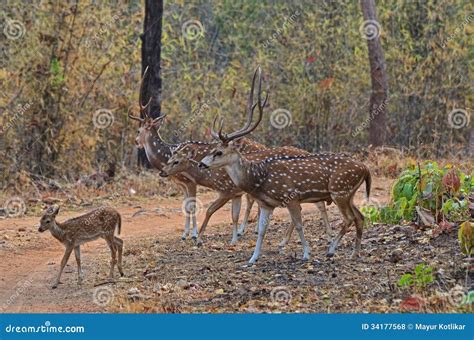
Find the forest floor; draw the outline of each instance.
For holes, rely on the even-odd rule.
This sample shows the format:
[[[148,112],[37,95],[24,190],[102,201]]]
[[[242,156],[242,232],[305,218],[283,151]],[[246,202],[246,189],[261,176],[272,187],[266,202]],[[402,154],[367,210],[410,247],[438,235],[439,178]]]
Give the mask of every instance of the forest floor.
[[[429,229],[420,229],[410,225],[401,226],[371,225],[364,230],[362,255],[357,259],[349,259],[355,236],[353,227],[343,239],[334,257],[330,259],[325,257],[328,245],[317,209],[312,205],[304,205],[305,234],[312,248],[312,259],[306,263],[302,261],[302,249],[295,232],[285,250],[280,251],[278,246],[289,223],[286,211],[277,209],[266,236],[262,254],[257,264],[251,267],[245,266],[255,246],[254,221],[249,226],[246,233],[235,246],[231,246],[230,205],[226,205],[212,217],[203,246],[198,248],[192,240],[180,241],[184,220],[179,197],[150,199],[144,204],[131,203],[117,206],[123,220],[121,236],[125,242],[124,261],[125,276],[109,283],[107,277],[110,254],[104,240],[98,240],[81,246],[83,267],[85,279],[81,286],[77,284],[75,259],[72,255],[57,289],[51,289],[64,249],[48,232],[37,233],[38,215],[0,220],[0,308],[2,312],[158,312],[166,313],[185,312],[251,312],[306,312],[329,313],[422,311],[420,312],[447,312],[466,311],[466,306],[460,304],[466,283],[466,277],[455,231],[434,238]],[[396,284],[403,274],[412,272],[418,263],[424,263],[433,268],[434,282],[418,287],[401,288]],[[377,202],[387,202],[392,180],[383,178],[374,178],[372,195]],[[341,219],[336,207],[332,205],[327,208],[334,232],[338,232]],[[78,211],[61,211],[57,220],[61,221],[90,209]],[[215,194],[207,192],[198,195],[206,208]],[[364,201],[362,188],[355,198],[359,207]],[[199,222],[204,218],[204,208],[198,217]]]

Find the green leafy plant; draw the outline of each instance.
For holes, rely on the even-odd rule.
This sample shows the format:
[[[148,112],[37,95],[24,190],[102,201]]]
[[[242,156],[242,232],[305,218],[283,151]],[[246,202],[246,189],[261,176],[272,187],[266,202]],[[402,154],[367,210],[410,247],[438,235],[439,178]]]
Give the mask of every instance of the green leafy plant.
[[[50,71],[50,72],[52,76],[51,83],[54,89],[55,88],[59,88],[64,82],[64,80],[63,71],[59,61],[56,57],[51,60]]]
[[[474,171],[468,175],[448,164],[440,168],[436,162],[425,162],[421,167],[413,164],[407,169],[402,172],[393,186],[391,196],[391,202],[387,205],[379,208],[373,207],[365,207],[361,210],[365,217],[372,222],[392,223],[399,223],[402,221],[410,221],[414,219],[416,215],[416,206],[422,208],[432,213],[436,221],[461,221],[469,218],[468,199],[469,194],[474,190]]]
[[[423,263],[416,265],[413,273],[406,273],[399,279],[398,284],[401,287],[408,287],[412,286],[419,287],[425,287],[429,284],[433,282],[434,279],[432,274],[433,268]]]

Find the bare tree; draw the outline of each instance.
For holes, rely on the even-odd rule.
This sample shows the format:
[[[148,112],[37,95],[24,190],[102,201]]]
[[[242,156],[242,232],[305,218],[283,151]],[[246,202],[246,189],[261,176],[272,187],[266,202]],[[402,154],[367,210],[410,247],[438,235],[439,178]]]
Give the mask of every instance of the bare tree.
[[[141,36],[142,44],[142,75],[147,67],[149,68],[147,76],[144,80],[142,97],[144,101],[143,106],[151,99],[150,108],[150,113],[153,118],[161,116],[161,95],[162,83],[160,71],[161,51],[162,22],[163,12],[163,0],[145,0],[145,10],[144,31]],[[150,166],[143,149],[138,151],[138,161],[139,165],[143,165]]]
[[[368,46],[368,50],[371,74],[372,90],[370,101],[370,106],[369,143],[373,146],[379,146],[384,145],[386,133],[386,109],[388,98],[388,84],[383,51],[380,40],[380,26],[377,21],[375,0],[361,0],[360,4],[362,9],[364,20],[364,25],[370,30],[366,36]]]

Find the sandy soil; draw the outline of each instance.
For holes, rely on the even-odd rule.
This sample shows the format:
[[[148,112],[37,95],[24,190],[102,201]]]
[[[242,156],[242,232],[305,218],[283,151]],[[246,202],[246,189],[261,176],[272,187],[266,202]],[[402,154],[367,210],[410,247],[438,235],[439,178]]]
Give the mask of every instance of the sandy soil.
[[[252,223],[243,239],[234,248],[228,245],[231,236],[230,221],[230,204],[226,205],[214,215],[206,231],[207,237],[203,248],[196,247],[192,240],[181,241],[180,237],[183,230],[184,217],[181,211],[181,198],[151,199],[147,204],[117,207],[122,216],[123,222],[121,238],[125,241],[124,265],[125,277],[116,279],[112,289],[107,280],[109,252],[104,240],[98,240],[81,246],[83,268],[86,280],[79,286],[76,280],[76,264],[72,255],[62,277],[62,284],[56,289],[51,289],[64,249],[49,233],[38,233],[36,226],[39,222],[39,216],[0,220],[0,307],[3,312],[70,312],[145,311],[143,306],[136,310],[124,308],[123,302],[132,287],[132,300],[150,300],[150,293],[160,297],[173,290],[165,281],[184,288],[183,294],[189,296],[177,306],[157,302],[160,308],[151,308],[152,311],[170,312],[183,311],[257,311],[254,306],[244,305],[254,287],[246,287],[245,297],[239,297],[238,291],[223,302],[226,307],[214,310],[215,306],[208,306],[208,296],[204,297],[204,286],[209,276],[201,269],[212,268],[219,280],[235,275],[252,278],[232,288],[243,290],[241,286],[252,285],[254,280],[264,280],[267,271],[278,277],[284,276],[293,280],[288,272],[301,265],[299,260],[301,247],[293,236],[293,244],[285,254],[279,254],[275,248],[284,228],[279,228],[278,234],[269,232],[275,225],[284,225],[288,219],[286,211],[277,208],[273,225],[269,231],[263,255],[256,268],[241,273],[241,268],[249,258],[255,242]],[[304,214],[310,240],[313,247],[314,261],[304,267],[304,275],[321,273],[326,269],[322,268],[315,271],[314,267],[321,264],[327,243],[321,236],[323,230],[316,208],[312,205],[304,205]],[[391,181],[375,178],[372,196],[377,203],[386,201]],[[328,210],[334,229],[340,221],[336,206],[332,205]],[[354,235],[351,231],[341,246],[343,253],[349,253]],[[206,208],[215,195],[209,192],[198,196]],[[63,220],[82,213],[61,211],[58,220]],[[369,234],[363,243],[373,249],[375,237]],[[210,291],[222,297],[223,290],[210,287]],[[356,200],[359,205],[363,198],[363,187]],[[108,294],[116,295],[115,303],[110,303]],[[315,311],[323,312],[328,310],[325,305]],[[204,214],[198,215],[198,222],[202,221]],[[352,265],[347,263],[345,268],[350,270]],[[150,279],[154,272],[158,279]],[[173,294],[168,294],[168,298],[175,298]],[[231,285],[233,280],[229,279],[227,285]],[[287,311],[298,311],[297,307]],[[155,293],[157,283],[159,292]],[[411,262],[406,264],[407,269]]]
[[[3,312],[96,312],[104,309],[93,302],[94,287],[106,282],[109,251],[104,240],[94,241],[81,246],[81,254],[83,269],[85,273],[85,280],[82,286],[76,285],[76,264],[72,255],[61,280],[64,283],[54,290],[50,288],[56,274],[65,248],[51,236],[49,232],[38,233],[39,216],[0,220],[0,307]],[[181,198],[151,199],[147,204],[131,207],[126,206],[116,207],[122,216],[123,222],[121,236],[125,243],[125,254],[127,254],[126,245],[131,242],[139,242],[141,238],[153,237],[157,238],[170,237],[178,243],[183,243],[180,239],[184,225],[184,217],[181,211]],[[212,225],[230,221],[230,204],[228,204],[214,214],[206,231],[206,235],[212,235],[215,230]],[[206,208],[215,196],[212,192],[198,195]],[[61,211],[58,218],[59,222],[82,213]],[[105,260],[97,264],[98,253]],[[125,282],[134,280],[126,277],[118,280]],[[204,214],[198,215],[198,223],[202,221]],[[275,216],[284,215],[285,211],[278,211]],[[307,211],[315,212],[314,208],[304,207]],[[256,206],[251,216],[256,216]],[[87,212],[90,208],[81,211]]]

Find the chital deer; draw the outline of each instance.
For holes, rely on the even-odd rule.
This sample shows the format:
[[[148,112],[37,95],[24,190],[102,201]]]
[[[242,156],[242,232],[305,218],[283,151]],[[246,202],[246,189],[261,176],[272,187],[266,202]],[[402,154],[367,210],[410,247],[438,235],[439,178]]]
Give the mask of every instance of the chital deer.
[[[164,116],[153,119],[149,113],[149,107],[151,100],[145,105],[142,105],[143,81],[146,76],[148,68],[145,71],[140,83],[139,102],[140,110],[141,114],[144,118],[134,116],[129,114],[129,118],[143,123],[140,127],[135,141],[138,148],[143,148],[151,165],[159,170],[162,170],[174,150],[184,145],[194,145],[197,149],[209,151],[210,145],[215,145],[215,142],[189,141],[178,144],[170,144],[165,142],[160,136],[159,131],[163,122]],[[178,174],[170,177],[183,190],[185,202],[196,203],[197,184],[206,186],[205,179],[198,180],[181,174]],[[240,213],[242,190],[236,191],[230,195],[226,193],[227,199],[222,204],[223,198],[221,197],[209,207],[206,215],[211,215],[230,199],[232,199],[232,215],[233,223],[237,223]],[[190,227],[190,220],[192,220],[193,226],[192,238],[196,239],[198,234],[197,231],[195,204],[183,204],[186,211],[185,229],[182,236],[183,241],[188,236]],[[252,152],[266,147],[247,139],[244,142],[246,151]],[[245,228],[253,201],[253,200],[247,197],[247,208],[241,228]],[[212,179],[218,187],[219,186],[220,176]],[[221,175],[227,177],[224,171],[220,171]],[[228,179],[228,184],[233,187],[232,182]],[[232,243],[235,243],[237,237],[233,237]],[[218,188],[222,192],[222,186]],[[217,205],[219,207],[214,210]]]
[[[170,144],[165,142],[159,134],[159,130],[165,117],[164,115],[155,119],[152,118],[149,113],[149,108],[151,101],[151,97],[146,105],[143,105],[142,97],[144,80],[147,74],[148,66],[145,70],[140,83],[139,100],[140,113],[143,118],[134,116],[129,114],[130,119],[139,121],[141,123],[135,141],[137,147],[145,150],[146,155],[151,165],[159,170],[164,166],[171,155],[172,150],[178,147],[181,144]],[[184,196],[184,200],[191,202],[196,200],[197,186],[193,181],[181,175],[171,177],[171,179],[182,191]],[[186,211],[185,218],[185,228],[181,237],[184,241],[189,234],[191,221],[193,225],[192,238],[196,239],[198,229],[196,219],[194,206],[191,204],[183,204]]]
[[[220,178],[221,174],[219,170],[211,169],[204,169],[198,166],[203,157],[202,151],[198,150],[195,145],[189,144],[181,147],[174,151],[166,166],[163,168],[162,175],[175,175],[183,172],[194,178],[206,178],[211,184],[214,178]],[[246,158],[252,161],[260,161],[272,157],[279,157],[287,155],[295,156],[310,155],[310,152],[293,147],[281,147],[277,148],[269,148],[262,151],[244,154]],[[324,202],[317,202],[316,205],[320,211],[326,228],[326,235],[329,237],[331,233],[329,221]],[[284,247],[291,236],[292,228],[290,228],[286,234],[284,240],[280,243],[280,247]],[[245,230],[246,221],[244,221],[241,228],[237,232],[237,237],[241,236]],[[201,239],[208,221],[207,217],[197,239]],[[252,207],[248,203],[247,208]],[[217,183],[218,188],[221,185]],[[213,144],[212,148],[216,147]],[[245,214],[248,218],[248,213]],[[211,151],[210,148],[207,152]]]
[[[206,212],[205,218],[199,231],[197,240],[197,244],[201,245],[203,241],[203,236],[211,216],[227,202],[232,198],[232,211],[233,231],[231,245],[235,244],[238,239],[238,230],[237,226],[240,207],[240,198],[244,192],[240,189],[236,187],[225,171],[224,169],[206,170],[198,168],[198,161],[193,161],[195,165],[186,169],[180,165],[186,164],[183,158],[183,163],[179,162],[182,158],[177,154],[192,152],[195,159],[200,160],[214,148],[218,144],[214,143],[205,145],[201,144],[196,144],[188,143],[182,145],[172,152],[175,154],[169,159],[167,164],[160,173],[161,177],[166,177],[170,175],[184,174],[185,177],[190,178],[199,185],[204,186],[218,192],[219,196],[210,206]],[[266,149],[264,146],[248,139],[242,139],[242,153],[246,154]],[[248,197],[247,208],[240,230],[244,230],[247,223],[251,208],[254,200]]]
[[[337,206],[343,216],[344,222],[340,232],[330,245],[327,255],[333,256],[337,245],[353,222],[356,227],[356,238],[353,256],[357,255],[361,247],[361,242],[363,227],[363,216],[353,203],[355,193],[362,183],[366,181],[366,195],[370,193],[371,180],[370,173],[366,166],[352,159],[331,155],[292,156],[274,157],[259,161],[251,161],[241,154],[240,138],[252,132],[259,124],[263,115],[263,110],[268,98],[268,92],[263,102],[261,98],[261,71],[259,67],[254,75],[247,106],[248,121],[253,121],[253,103],[255,79],[258,74],[258,99],[257,104],[259,113],[256,122],[228,135],[222,132],[223,124],[222,120],[218,133],[215,129],[215,119],[211,132],[213,137],[220,141],[219,145],[201,161],[200,166],[214,168],[223,167],[237,186],[253,196],[260,203],[259,232],[255,250],[248,264],[254,264],[259,257],[267,226],[275,207],[284,206],[289,210],[292,221],[298,231],[304,251],[303,259],[308,260],[310,256],[310,248],[304,236],[301,214],[301,203],[317,202],[331,199]]]
[[[65,221],[61,223],[56,221],[56,217],[59,211],[59,206],[53,205],[45,211],[40,221],[39,232],[43,232],[49,230],[53,236],[65,246],[65,252],[61,261],[60,268],[57,278],[52,288],[57,288],[63,271],[73,250],[74,250],[77,263],[78,283],[81,284],[83,279],[83,274],[81,266],[80,249],[80,245],[100,238],[105,239],[110,249],[111,255],[109,278],[113,280],[114,266],[117,265],[120,276],[123,276],[122,264],[123,242],[115,233],[120,234],[121,228],[121,216],[115,209],[108,207],[102,207],[80,216]]]

